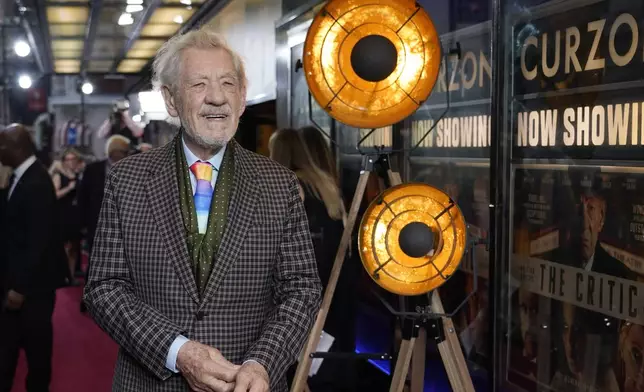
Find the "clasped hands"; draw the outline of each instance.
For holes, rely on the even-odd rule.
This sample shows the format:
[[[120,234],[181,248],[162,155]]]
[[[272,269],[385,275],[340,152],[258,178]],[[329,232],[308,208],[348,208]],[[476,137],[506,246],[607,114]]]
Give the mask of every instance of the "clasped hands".
[[[176,366],[188,383],[193,391],[198,392],[269,392],[269,376],[263,366],[255,362],[248,362],[241,366],[232,363],[225,359],[217,349],[194,341],[189,341],[182,346],[178,353]]]

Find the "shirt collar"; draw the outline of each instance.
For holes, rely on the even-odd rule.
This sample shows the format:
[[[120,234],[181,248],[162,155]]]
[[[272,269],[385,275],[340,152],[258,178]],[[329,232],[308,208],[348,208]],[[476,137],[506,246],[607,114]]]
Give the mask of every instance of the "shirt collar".
[[[32,155],[29,157],[15,169],[13,173],[15,177],[13,182],[17,182],[24,174],[29,168],[36,160],[36,156]]]
[[[226,148],[225,144],[214,156],[210,157],[207,161],[218,171],[221,165]],[[196,162],[201,160],[188,148],[182,135],[181,141],[182,139],[182,144],[185,156],[187,161],[188,167],[192,166]]]

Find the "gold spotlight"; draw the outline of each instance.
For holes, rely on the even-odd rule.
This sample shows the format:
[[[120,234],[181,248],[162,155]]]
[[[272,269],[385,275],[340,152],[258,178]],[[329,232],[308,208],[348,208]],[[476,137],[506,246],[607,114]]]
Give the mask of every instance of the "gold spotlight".
[[[431,19],[421,6],[412,0],[331,0],[315,17],[308,31],[304,47],[304,57],[303,66],[309,90],[318,104],[337,120],[347,125],[362,128],[379,128],[399,122],[413,113],[427,98],[436,82],[441,62],[441,52],[439,37]]]
[[[386,190],[370,204],[362,219],[359,231],[359,253],[365,269],[376,283],[389,292],[401,295],[420,295],[433,290],[445,283],[458,267],[465,252],[467,231],[465,221],[460,209],[447,194],[429,185],[418,183],[400,184]]]

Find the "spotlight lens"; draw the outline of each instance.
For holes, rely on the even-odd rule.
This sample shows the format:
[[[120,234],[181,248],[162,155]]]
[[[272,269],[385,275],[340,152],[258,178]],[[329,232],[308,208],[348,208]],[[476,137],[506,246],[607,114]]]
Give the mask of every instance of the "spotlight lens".
[[[31,78],[27,75],[23,75],[19,77],[18,82],[20,87],[24,89],[27,89],[31,87],[32,83],[32,82]]]
[[[14,50],[17,55],[21,57],[25,57],[29,55],[31,50],[30,46],[25,42],[23,41],[17,41],[14,46]]]

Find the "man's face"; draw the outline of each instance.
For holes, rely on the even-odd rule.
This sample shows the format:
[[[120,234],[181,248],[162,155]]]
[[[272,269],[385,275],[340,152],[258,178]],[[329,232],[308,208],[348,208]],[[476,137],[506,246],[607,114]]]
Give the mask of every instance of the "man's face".
[[[125,147],[117,146],[119,147],[113,148],[110,152],[110,153],[109,157],[113,164],[125,158],[129,155],[129,150]]]
[[[582,255],[587,261],[594,253],[599,234],[603,227],[605,219],[605,201],[597,197],[587,196],[582,196],[582,212],[583,222],[582,245]]]
[[[583,370],[583,358],[585,358],[586,332],[581,324],[576,320],[576,309],[573,305],[567,304],[563,304],[563,319],[564,323],[563,336],[562,336],[565,355],[570,371],[575,375],[579,375]]]
[[[189,137],[197,144],[205,148],[219,148],[226,144],[234,135],[237,129],[239,119],[245,108],[246,91],[238,75],[233,63],[233,59],[227,51],[218,48],[208,49],[192,49],[183,50],[179,74],[179,79],[173,92],[164,87],[164,96],[169,114],[180,118],[181,123]]]

